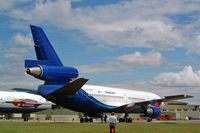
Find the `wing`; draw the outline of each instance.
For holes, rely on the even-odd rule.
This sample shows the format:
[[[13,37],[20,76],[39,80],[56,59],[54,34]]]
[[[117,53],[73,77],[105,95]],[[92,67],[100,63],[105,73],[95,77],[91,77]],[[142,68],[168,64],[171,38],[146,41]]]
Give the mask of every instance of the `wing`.
[[[23,88],[13,88],[10,90],[18,91],[25,92],[33,94],[38,94],[38,91],[36,90],[27,89]]]
[[[136,109],[138,109],[138,113],[140,113],[140,110],[142,113],[143,109],[144,109],[150,105],[152,105],[156,104],[160,105],[161,102],[165,102],[175,100],[185,99],[187,98],[191,98],[194,96],[186,95],[175,95],[171,96],[165,96],[165,97],[160,99],[150,100],[145,101],[137,102],[132,103],[123,105],[114,109],[113,110],[113,111],[118,112],[131,112]]]
[[[50,94],[51,95],[55,96],[60,95],[73,95],[85,84],[88,80],[89,79],[80,78],[78,79],[74,80],[76,81],[71,82],[68,84],[58,89]]]

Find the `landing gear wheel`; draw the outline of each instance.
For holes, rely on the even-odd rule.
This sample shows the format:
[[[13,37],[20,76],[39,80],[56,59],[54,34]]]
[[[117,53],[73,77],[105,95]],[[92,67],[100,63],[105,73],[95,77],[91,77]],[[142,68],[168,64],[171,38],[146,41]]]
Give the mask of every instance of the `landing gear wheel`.
[[[152,120],[153,119],[149,118],[148,117],[147,122],[151,122]]]
[[[93,118],[90,117],[89,120],[90,123],[93,123]]]
[[[85,118],[81,117],[80,119],[80,123],[87,123],[88,122],[93,123],[93,118],[91,116],[90,118],[86,117]]]
[[[82,116],[80,119],[81,124],[82,123],[84,123],[84,118]]]
[[[28,121],[30,118],[30,114],[28,113],[24,113],[23,112],[22,117],[24,120],[24,121]]]
[[[89,121],[88,117],[85,117],[84,121],[87,123]]]

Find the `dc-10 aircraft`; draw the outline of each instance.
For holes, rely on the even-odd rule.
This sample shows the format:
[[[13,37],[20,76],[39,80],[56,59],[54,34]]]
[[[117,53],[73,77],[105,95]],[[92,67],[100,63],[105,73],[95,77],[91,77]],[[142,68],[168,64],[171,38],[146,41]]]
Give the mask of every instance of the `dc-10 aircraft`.
[[[30,117],[30,113],[36,112],[48,109],[50,109],[54,104],[48,101],[40,95],[36,94],[33,94],[25,92],[7,91],[0,91],[0,112],[3,113],[22,113],[22,119],[23,117],[24,121],[28,121],[28,120]]]
[[[124,113],[142,113],[151,119],[159,117],[161,114],[160,108],[163,102],[181,99],[190,98],[193,96],[185,95],[181,95],[167,96],[163,98],[155,94],[148,92],[115,88],[101,86],[87,85],[83,85],[89,80],[84,78],[78,78],[78,69],[71,67],[65,67],[60,60],[51,44],[42,29],[42,28],[36,26],[30,25],[31,29],[35,46],[34,44],[37,60],[25,60],[25,64],[26,72],[36,78],[44,81],[44,84],[38,87],[38,93],[45,98],[52,102],[67,108],[75,111],[82,112],[87,116],[94,117],[101,117],[103,113],[109,112]]]

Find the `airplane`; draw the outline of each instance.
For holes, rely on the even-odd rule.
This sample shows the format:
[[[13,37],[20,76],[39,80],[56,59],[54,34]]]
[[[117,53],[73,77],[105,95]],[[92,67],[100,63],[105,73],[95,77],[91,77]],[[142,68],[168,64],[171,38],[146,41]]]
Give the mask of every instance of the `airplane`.
[[[24,121],[28,121],[28,120],[30,117],[30,113],[36,112],[52,108],[52,106],[56,104],[54,104],[49,101],[48,101],[40,95],[36,94],[33,94],[25,92],[17,92],[18,89],[16,87],[15,91],[0,91],[0,113],[22,113],[22,119],[23,117]],[[18,88],[21,89],[23,88]]]
[[[162,98],[156,94],[149,92],[140,91],[109,87],[92,85],[84,85],[89,79],[82,78],[78,78],[78,71],[76,68],[64,66],[57,55],[55,51],[44,32],[42,28],[32,25],[30,25],[31,30],[34,42],[34,46],[37,58],[37,60],[25,60],[26,73],[36,78],[44,81],[44,84],[38,86],[38,93],[45,98],[50,101],[56,104],[75,111],[83,112],[85,116],[94,117],[102,117],[103,113],[112,112],[121,113],[125,113],[125,115],[129,113],[141,113],[148,117],[150,122],[153,118],[158,118],[161,114],[161,108],[164,104],[164,102],[188,98],[193,98],[189,95],[179,95],[167,96]]]

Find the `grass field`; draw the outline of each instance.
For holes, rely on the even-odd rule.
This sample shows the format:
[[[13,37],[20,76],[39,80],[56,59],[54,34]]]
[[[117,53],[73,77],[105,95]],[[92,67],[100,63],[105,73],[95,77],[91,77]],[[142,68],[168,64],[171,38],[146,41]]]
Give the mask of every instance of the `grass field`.
[[[109,126],[108,124],[96,123],[89,123],[85,124],[79,123],[25,123],[21,122],[17,123],[13,122],[0,122],[0,133],[109,133]],[[127,124],[125,123],[121,123],[117,125],[117,133],[200,133],[200,124],[192,123],[175,124],[155,123],[131,123]]]

